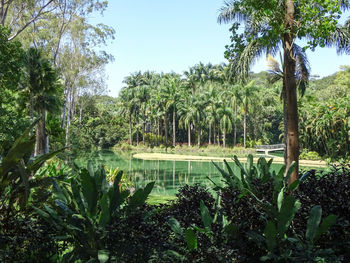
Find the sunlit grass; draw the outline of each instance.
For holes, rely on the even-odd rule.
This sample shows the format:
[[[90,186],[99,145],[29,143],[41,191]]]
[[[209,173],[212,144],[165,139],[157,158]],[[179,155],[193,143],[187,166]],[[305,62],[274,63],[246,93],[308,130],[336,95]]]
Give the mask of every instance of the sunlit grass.
[[[148,203],[146,204],[153,205],[164,204],[168,203],[168,202],[176,199],[176,197],[175,196],[163,195],[154,195],[150,194],[146,202]]]

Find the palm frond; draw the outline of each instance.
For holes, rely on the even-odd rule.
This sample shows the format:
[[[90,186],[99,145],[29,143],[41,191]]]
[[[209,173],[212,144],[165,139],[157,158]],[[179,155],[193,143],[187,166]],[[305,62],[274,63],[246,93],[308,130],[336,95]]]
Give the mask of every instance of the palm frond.
[[[301,47],[296,44],[294,44],[293,49],[294,56],[296,59],[296,69],[295,71],[298,88],[299,91],[302,97],[305,93],[306,87],[307,87],[309,83],[310,73],[310,66],[306,54]]]
[[[223,6],[219,9],[219,14],[217,19],[218,23],[222,24],[223,23],[228,23],[234,20],[241,21],[245,21],[249,18],[248,17],[243,11],[240,12],[241,7],[233,0],[229,1],[225,1]]]
[[[343,26],[339,25],[333,33],[326,40],[326,46],[331,47],[336,47],[337,53],[338,55],[343,54],[350,54],[350,19],[348,19],[344,24]]]

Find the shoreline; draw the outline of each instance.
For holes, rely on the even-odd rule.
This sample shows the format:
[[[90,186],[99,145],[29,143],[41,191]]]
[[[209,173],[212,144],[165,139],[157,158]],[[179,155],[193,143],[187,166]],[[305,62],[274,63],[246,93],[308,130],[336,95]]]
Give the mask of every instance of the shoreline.
[[[170,160],[179,161],[188,161],[207,162],[214,161],[223,162],[224,159],[228,162],[233,162],[232,157],[213,157],[209,156],[189,155],[174,154],[156,153],[137,153],[133,155],[133,158],[145,160],[161,160],[172,161]],[[318,160],[319,161],[309,160],[299,160],[299,165],[309,167],[327,167],[326,162]],[[267,161],[273,158],[273,163],[278,164],[284,164],[284,159],[280,157],[266,157]],[[241,162],[245,162],[247,158],[240,157],[237,159]],[[254,157],[253,162],[257,163],[259,157]]]

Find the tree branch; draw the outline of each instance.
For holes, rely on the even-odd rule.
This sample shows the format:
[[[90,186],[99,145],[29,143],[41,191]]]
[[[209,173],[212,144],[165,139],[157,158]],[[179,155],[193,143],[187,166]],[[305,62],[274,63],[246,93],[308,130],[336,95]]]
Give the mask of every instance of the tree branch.
[[[8,38],[9,41],[13,40],[16,37],[23,31],[33,22],[40,17],[43,12],[44,9],[54,1],[55,0],[49,0],[46,4],[42,6],[36,15],[26,23],[13,35]]]

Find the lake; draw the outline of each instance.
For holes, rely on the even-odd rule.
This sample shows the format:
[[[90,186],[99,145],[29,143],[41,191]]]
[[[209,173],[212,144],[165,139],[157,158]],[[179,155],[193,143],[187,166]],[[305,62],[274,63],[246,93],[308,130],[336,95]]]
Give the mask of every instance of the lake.
[[[174,196],[177,192],[178,188],[187,184],[192,185],[198,183],[204,186],[213,187],[213,183],[208,178],[208,177],[217,184],[221,184],[222,176],[212,162],[202,161],[176,161],[154,160],[146,160],[136,159],[129,153],[117,153],[110,151],[102,151],[92,153],[87,156],[82,156],[75,158],[75,162],[80,166],[86,167],[87,161],[90,160],[95,164],[101,164],[105,165],[109,168],[118,168],[128,175],[130,179],[133,183],[135,188],[144,187],[148,182],[155,181],[155,186],[152,192],[155,195],[167,195]],[[274,164],[274,169],[279,170],[282,165],[278,164]],[[224,169],[224,162],[216,162],[220,167]],[[235,166],[232,162],[230,166]],[[238,171],[237,167],[233,168]]]

